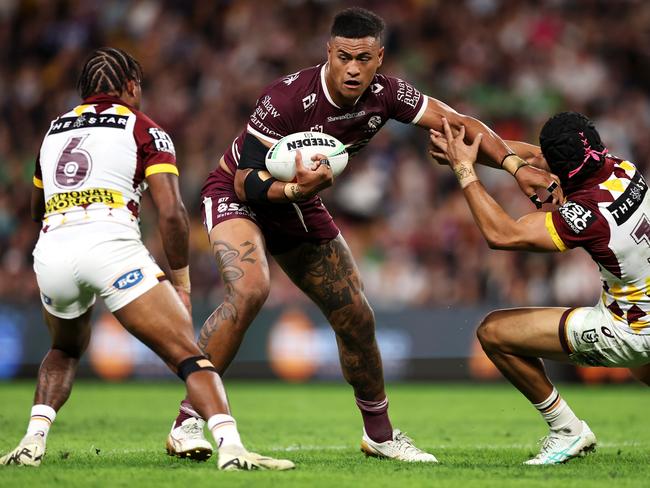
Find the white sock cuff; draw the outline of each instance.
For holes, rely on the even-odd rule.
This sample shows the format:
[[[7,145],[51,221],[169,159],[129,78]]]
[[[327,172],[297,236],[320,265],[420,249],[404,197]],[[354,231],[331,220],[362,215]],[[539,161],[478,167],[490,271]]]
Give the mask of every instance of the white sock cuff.
[[[231,416],[226,414],[216,414],[212,416],[207,420],[208,429],[211,431],[216,428],[227,425],[232,425],[236,427],[236,423],[235,419]]]
[[[35,420],[35,418],[42,418],[47,419],[51,423],[53,423],[56,417],[56,411],[51,407],[47,405],[43,404],[37,404],[32,406],[31,413],[31,418]]]
[[[556,388],[553,388],[551,394],[543,401],[539,403],[532,403],[538,410],[542,411],[546,410],[550,407],[557,402],[560,396]]]

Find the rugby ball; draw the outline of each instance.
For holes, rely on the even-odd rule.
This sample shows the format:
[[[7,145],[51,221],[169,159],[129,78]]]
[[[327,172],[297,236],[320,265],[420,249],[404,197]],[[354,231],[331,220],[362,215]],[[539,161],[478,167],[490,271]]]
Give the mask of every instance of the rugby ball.
[[[327,157],[334,176],[338,176],[346,167],[348,160],[348,154],[344,144],[334,137],[320,132],[301,132],[288,135],[279,140],[268,150],[265,160],[266,168],[274,178],[283,181],[294,181],[296,173],[295,159],[297,150],[301,152],[303,163],[307,168],[312,165],[311,157],[317,154],[322,154]]]

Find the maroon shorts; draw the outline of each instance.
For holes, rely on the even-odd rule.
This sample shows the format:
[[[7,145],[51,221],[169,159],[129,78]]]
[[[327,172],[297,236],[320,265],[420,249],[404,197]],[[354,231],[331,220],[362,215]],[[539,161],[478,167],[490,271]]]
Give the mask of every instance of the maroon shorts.
[[[319,197],[315,197],[307,201],[296,204],[254,204],[243,202],[237,197],[234,188],[234,178],[222,169],[217,167],[208,177],[201,193],[203,222],[208,233],[218,224],[231,219],[242,218],[254,222],[260,229],[265,239],[268,251],[272,254],[279,254],[287,252],[304,243],[322,244],[335,238],[340,232],[333,219]]]

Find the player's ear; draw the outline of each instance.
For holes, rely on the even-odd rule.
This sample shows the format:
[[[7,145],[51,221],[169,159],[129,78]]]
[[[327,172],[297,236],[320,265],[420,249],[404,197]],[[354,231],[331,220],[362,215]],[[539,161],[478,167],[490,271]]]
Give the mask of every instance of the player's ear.
[[[378,54],[378,67],[380,67],[381,66],[383,62],[384,52],[384,48],[383,46],[379,49]]]
[[[128,80],[125,88],[126,92],[129,97],[136,98],[137,94],[138,82],[134,80]]]
[[[331,54],[332,48],[330,42],[328,41],[326,45],[327,47],[327,56],[329,62]]]

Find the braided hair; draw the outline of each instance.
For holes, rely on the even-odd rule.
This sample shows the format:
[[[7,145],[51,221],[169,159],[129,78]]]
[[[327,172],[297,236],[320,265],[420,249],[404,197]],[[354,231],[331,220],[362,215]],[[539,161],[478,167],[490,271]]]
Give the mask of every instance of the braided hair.
[[[142,78],[142,69],[139,63],[129,54],[119,48],[103,47],[93,51],[84,64],[77,86],[78,91],[83,99],[98,93],[121,93],[126,87],[127,82],[134,80],[140,82]]]
[[[544,125],[540,134],[540,146],[543,154],[552,172],[559,177],[563,185],[569,182],[573,183],[583,179],[601,168],[605,161],[608,152],[602,142],[599,134],[592,121],[582,114],[575,112],[562,112],[551,117]]]

